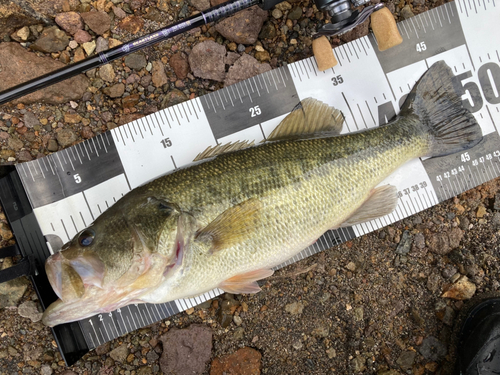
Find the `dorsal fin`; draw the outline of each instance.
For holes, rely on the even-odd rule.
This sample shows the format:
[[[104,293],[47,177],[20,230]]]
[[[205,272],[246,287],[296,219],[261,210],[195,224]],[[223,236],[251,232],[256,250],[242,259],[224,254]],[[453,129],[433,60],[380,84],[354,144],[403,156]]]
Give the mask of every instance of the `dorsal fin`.
[[[344,118],[340,110],[338,110],[314,98],[306,98],[299,103],[292,111],[273,131],[266,140],[273,141],[303,136],[305,137],[327,133],[331,135],[338,135],[341,131]]]
[[[226,153],[241,150],[250,147],[254,145],[254,141],[249,142],[247,141],[237,141],[237,142],[217,145],[215,146],[210,146],[204,151],[198,154],[194,160],[194,162],[213,157]]]

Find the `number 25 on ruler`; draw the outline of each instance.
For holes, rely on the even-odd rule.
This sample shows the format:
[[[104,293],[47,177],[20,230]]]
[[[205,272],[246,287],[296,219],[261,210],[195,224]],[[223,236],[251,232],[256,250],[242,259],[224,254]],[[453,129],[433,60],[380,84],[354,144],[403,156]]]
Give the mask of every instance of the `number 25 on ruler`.
[[[262,114],[260,113],[262,113],[260,108],[258,104],[257,106],[256,106],[249,108],[249,111],[251,115],[251,117],[255,117]]]

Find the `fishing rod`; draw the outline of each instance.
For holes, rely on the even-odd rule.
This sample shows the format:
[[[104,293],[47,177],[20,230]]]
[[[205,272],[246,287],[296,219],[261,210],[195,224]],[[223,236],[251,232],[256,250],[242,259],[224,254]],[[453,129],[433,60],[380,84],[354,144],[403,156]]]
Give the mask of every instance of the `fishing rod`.
[[[177,22],[154,32],[130,41],[82,60],[0,92],[0,105],[46,87],[100,66],[127,55],[195,28],[218,20],[255,5],[259,5],[265,11],[284,0],[231,0],[227,2],[208,9],[190,17]],[[344,33],[365,21],[369,15],[383,8],[383,4],[367,7],[361,12],[355,11],[351,13],[350,6],[351,2],[354,6],[362,5],[370,0],[314,0],[319,9],[328,12],[332,18],[332,23],[323,26],[315,36],[334,35]],[[324,37],[323,50],[327,50],[328,59],[334,57],[329,43]],[[396,30],[395,22],[387,8],[382,9],[389,13],[387,19],[393,23]],[[314,51],[315,57],[319,57],[318,53]]]

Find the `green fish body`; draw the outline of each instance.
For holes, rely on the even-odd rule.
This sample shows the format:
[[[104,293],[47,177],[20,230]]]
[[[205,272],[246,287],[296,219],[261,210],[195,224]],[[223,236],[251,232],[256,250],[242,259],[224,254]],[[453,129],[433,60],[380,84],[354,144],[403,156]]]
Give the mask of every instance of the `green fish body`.
[[[305,100],[279,126],[265,143],[251,147],[244,143],[229,148],[217,147],[201,156],[209,159],[157,179],[130,192],[103,214],[88,228],[79,234],[59,252],[47,260],[46,268],[49,279],[60,299],[50,306],[44,314],[44,323],[51,326],[109,311],[128,304],[142,302],[159,303],[198,295],[217,287],[232,293],[254,293],[260,290],[256,281],[272,274],[272,267],[282,263],[316,241],[325,231],[374,219],[391,213],[397,205],[397,192],[394,186],[376,186],[405,162],[418,157],[444,155],[464,150],[478,143],[482,139],[481,129],[471,114],[462,108],[460,99],[453,90],[451,70],[442,61],[433,65],[414,87],[397,118],[387,125],[356,133],[338,136],[342,119],[338,112],[315,100]]]

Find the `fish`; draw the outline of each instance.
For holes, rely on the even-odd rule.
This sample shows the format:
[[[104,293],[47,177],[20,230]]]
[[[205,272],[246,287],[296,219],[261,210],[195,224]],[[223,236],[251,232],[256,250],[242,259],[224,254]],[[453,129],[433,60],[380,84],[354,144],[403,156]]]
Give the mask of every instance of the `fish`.
[[[256,145],[245,141],[207,148],[191,165],[158,178],[135,189],[125,195],[45,262],[46,275],[58,299],[45,310],[42,320],[45,325],[52,326],[82,319],[101,313],[107,313],[132,303],[160,303],[200,295],[217,287],[232,294],[260,292],[258,281],[272,275],[274,267],[286,261],[314,242],[328,230],[350,226],[387,215],[395,209],[398,199],[396,186],[380,184],[399,167],[414,158],[444,156],[475,147],[482,139],[482,131],[474,116],[462,106],[462,100],[454,89],[454,75],[444,61],[432,65],[417,82],[406,99],[399,114],[387,124],[355,133],[341,134],[344,117],[340,111],[312,98],[303,99],[264,142]]]

